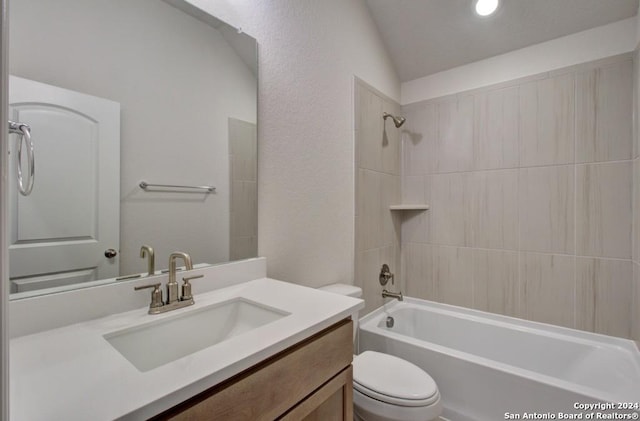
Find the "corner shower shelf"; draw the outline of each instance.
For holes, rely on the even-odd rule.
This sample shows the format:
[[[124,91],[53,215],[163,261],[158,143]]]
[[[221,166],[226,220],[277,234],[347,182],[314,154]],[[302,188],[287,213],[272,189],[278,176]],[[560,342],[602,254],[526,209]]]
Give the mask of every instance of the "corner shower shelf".
[[[427,210],[429,209],[429,205],[425,204],[407,204],[405,205],[392,205],[388,208],[392,211],[420,211]]]

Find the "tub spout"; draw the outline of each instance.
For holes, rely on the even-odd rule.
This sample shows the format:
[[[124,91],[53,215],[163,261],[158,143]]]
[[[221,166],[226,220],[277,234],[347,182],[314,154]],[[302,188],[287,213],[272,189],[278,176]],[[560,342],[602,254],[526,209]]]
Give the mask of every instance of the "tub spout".
[[[399,301],[403,301],[403,296],[401,291],[396,293],[397,292],[392,292],[385,289],[383,289],[382,293],[382,297],[385,298],[395,298],[399,300]]]

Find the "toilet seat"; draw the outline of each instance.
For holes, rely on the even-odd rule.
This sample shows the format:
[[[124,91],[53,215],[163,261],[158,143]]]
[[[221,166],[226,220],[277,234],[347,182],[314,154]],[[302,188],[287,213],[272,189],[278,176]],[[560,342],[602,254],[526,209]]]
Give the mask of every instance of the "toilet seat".
[[[373,351],[365,351],[353,360],[353,381],[354,389],[363,394],[379,401],[395,405],[409,407],[422,407],[431,405],[440,400],[440,396],[435,381],[419,367],[407,361],[394,356]]]

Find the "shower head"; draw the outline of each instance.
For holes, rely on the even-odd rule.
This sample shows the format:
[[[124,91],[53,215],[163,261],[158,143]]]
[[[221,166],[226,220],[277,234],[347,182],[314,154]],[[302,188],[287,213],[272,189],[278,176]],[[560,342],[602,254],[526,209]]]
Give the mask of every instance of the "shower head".
[[[396,128],[400,128],[405,122],[407,120],[403,117],[398,116],[394,116],[388,113],[384,112],[383,115],[383,119],[385,120],[389,117],[391,117],[393,121]]]

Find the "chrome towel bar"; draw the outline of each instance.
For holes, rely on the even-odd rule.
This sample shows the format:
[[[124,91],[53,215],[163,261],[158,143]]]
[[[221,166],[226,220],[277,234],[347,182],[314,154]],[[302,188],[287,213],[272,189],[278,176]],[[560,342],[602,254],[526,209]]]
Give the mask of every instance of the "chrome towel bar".
[[[157,188],[166,189],[179,189],[196,190],[200,190],[209,193],[214,192],[216,188],[213,186],[209,186],[205,185],[201,186],[177,185],[161,184],[155,184],[149,183],[145,181],[140,181],[139,185],[140,188],[146,191],[150,191],[149,189]]]

